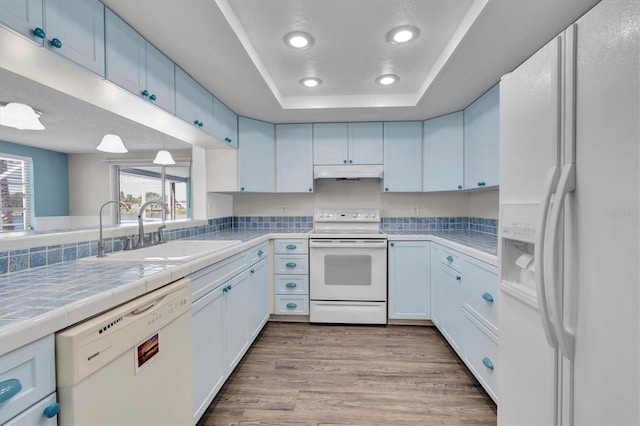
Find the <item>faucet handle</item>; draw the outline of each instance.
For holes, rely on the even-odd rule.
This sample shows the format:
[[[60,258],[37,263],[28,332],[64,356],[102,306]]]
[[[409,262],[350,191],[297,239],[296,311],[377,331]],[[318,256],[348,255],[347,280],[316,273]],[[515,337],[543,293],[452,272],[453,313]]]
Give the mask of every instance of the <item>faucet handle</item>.
[[[132,250],[133,248],[133,240],[132,236],[128,235],[126,236],[120,237],[120,239],[123,243],[123,250]]]
[[[160,244],[167,242],[165,240],[163,231],[166,227],[166,225],[161,225],[157,230],[157,243]]]

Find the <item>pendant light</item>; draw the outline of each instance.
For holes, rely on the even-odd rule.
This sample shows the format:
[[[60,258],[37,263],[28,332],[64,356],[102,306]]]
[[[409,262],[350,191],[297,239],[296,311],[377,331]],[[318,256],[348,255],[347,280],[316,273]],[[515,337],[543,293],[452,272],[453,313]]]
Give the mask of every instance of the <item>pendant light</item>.
[[[114,153],[127,153],[128,151],[123,142],[121,138],[117,135],[113,133],[108,134],[104,135],[100,143],[96,148],[98,150],[103,152]]]
[[[0,107],[0,125],[15,128],[21,130],[44,130],[45,128],[39,120],[41,114],[33,110],[33,108],[25,104],[14,102],[12,102]]]
[[[171,165],[175,164],[175,162],[170,152],[165,149],[161,149],[163,150],[159,150],[154,160],[153,161],[154,164],[165,165]]]

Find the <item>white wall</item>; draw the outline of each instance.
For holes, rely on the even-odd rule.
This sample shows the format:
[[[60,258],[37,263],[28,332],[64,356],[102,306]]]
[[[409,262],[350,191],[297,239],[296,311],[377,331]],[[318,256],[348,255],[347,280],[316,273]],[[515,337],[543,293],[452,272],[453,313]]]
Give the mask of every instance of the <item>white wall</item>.
[[[316,180],[313,194],[271,194],[239,193],[233,195],[233,214],[237,216],[288,216],[313,215],[314,209],[322,207],[361,207],[380,208],[384,217],[397,216],[476,216],[497,219],[498,209],[497,190],[476,192],[422,193],[385,193],[380,191],[381,187],[380,181],[372,180],[352,181]],[[284,206],[286,213],[281,212]]]

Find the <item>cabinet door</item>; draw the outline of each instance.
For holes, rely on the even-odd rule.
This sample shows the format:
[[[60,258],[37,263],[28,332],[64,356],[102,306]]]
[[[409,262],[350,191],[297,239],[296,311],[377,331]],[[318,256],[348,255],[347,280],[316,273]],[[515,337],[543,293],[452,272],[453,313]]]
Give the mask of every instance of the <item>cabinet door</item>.
[[[391,241],[389,245],[388,257],[389,289],[389,319],[416,319],[423,320],[430,319],[431,315],[430,280],[430,243],[426,241]]]
[[[33,31],[37,28],[43,29],[43,15],[42,0],[3,0],[0,4],[0,23],[4,26],[8,27],[41,45],[43,44],[43,39],[36,36]]]
[[[203,414],[223,384],[227,372],[224,348],[225,348],[224,335],[224,307],[223,285],[193,303],[192,310],[192,340],[193,362],[193,387],[194,409],[194,425]]]
[[[264,122],[243,117],[239,117],[239,146],[238,155],[239,173],[238,180],[239,178],[240,191],[255,192],[275,192],[275,158],[274,125],[270,123]]]
[[[498,287],[497,268],[494,266],[467,256],[464,256],[462,264],[465,280],[464,295],[464,301],[466,308],[476,316],[482,324],[494,334],[498,335],[497,320],[498,304],[499,296]]]
[[[227,289],[224,296],[225,300],[224,306],[225,316],[224,324],[225,328],[225,349],[226,371],[227,374],[231,373],[246,351],[249,346],[249,293],[250,289],[249,282],[249,271],[245,271],[234,278],[224,285]]]
[[[44,0],[46,41],[44,45],[101,76],[105,76],[105,48],[104,5],[97,0],[76,0],[72,1]],[[60,47],[56,47],[55,40],[60,40]]]
[[[313,138],[314,160],[314,165],[325,165],[348,164],[348,127],[347,123],[321,123],[319,124],[313,124]]]
[[[499,86],[496,85],[464,110],[464,156],[465,188],[474,188],[498,185],[499,118]]]
[[[425,121],[424,126],[423,188],[424,191],[447,191],[463,189],[464,143],[463,118],[463,112],[458,112]]]
[[[249,338],[251,343],[256,338],[266,323],[269,317],[270,299],[268,259],[265,258],[253,266],[250,270],[250,281],[249,308],[248,312],[249,316]]]
[[[312,124],[281,124],[275,126],[276,132],[276,188],[277,192],[313,192],[313,149],[312,128]]]
[[[422,122],[384,122],[384,192],[421,192],[422,174]]]
[[[380,122],[369,122],[365,123],[348,123],[348,159],[350,164],[383,164],[383,124]]]
[[[236,148],[239,146],[238,123],[238,116],[224,104],[221,101],[214,97],[214,125],[212,134],[220,140]]]
[[[142,96],[142,92],[145,88],[145,51],[146,41],[135,31],[127,24],[107,8],[105,19],[106,45],[106,78],[121,87],[139,96]]]
[[[146,83],[149,96],[148,100],[168,112],[175,113],[175,74],[174,63],[157,49],[148,43],[146,43]],[[203,101],[209,104],[209,100]],[[202,109],[207,107],[203,104]]]
[[[463,345],[465,330],[465,317],[462,309],[464,297],[463,292],[463,281],[462,274],[445,265],[440,264],[441,274],[441,278],[443,286],[444,301],[443,312],[442,329],[443,333],[451,345],[461,357],[463,355]]]
[[[213,97],[201,86],[180,68],[175,67],[175,85],[176,91],[175,106],[176,116],[196,126],[211,134],[213,127],[212,113],[213,111]]]

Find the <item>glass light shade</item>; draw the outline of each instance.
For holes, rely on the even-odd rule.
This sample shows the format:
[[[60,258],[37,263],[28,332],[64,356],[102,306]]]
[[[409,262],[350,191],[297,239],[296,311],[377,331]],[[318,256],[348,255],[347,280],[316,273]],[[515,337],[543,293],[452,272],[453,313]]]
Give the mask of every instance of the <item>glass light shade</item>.
[[[163,150],[158,151],[157,155],[153,161],[154,164],[165,165],[171,165],[175,164],[175,162],[172,156],[169,151],[163,149]]]
[[[21,130],[44,130],[45,128],[39,121],[40,114],[35,112],[31,107],[25,104],[12,102],[0,108],[0,125],[11,127]]]
[[[118,136],[114,134],[106,134],[102,139],[101,143],[95,148],[100,151],[112,153],[127,153],[128,151],[124,145],[122,139]]]

